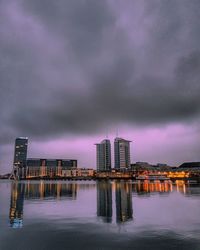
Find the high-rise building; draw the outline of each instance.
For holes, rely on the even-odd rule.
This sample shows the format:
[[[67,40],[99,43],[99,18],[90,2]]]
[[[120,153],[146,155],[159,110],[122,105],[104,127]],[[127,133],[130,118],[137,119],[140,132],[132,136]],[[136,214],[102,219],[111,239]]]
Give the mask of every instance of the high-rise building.
[[[14,176],[18,178],[23,178],[25,177],[27,156],[28,138],[26,137],[18,137],[20,138],[16,138],[15,143],[14,157],[13,168]]]
[[[116,137],[114,141],[114,151],[115,165],[115,169],[122,169],[129,168],[130,166],[130,143],[131,141],[126,140],[122,138]]]
[[[96,143],[96,147],[97,165],[97,171],[111,171],[111,147],[110,140],[106,139],[104,139],[101,143],[97,144]]]

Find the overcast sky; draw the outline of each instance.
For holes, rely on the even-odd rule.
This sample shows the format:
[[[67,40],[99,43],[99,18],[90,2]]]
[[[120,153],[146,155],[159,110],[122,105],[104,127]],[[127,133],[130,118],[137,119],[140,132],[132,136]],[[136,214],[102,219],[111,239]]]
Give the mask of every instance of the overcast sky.
[[[200,0],[55,0],[0,0],[0,173],[10,171],[13,159],[14,143],[15,138],[19,136],[29,136],[29,157],[77,158],[81,167],[96,167],[95,160],[95,148],[94,144],[102,140],[107,133],[112,141],[118,128],[120,136],[133,141],[131,147],[131,161],[148,161],[152,163],[163,162],[176,166],[185,161],[198,161],[200,150],[200,31]]]

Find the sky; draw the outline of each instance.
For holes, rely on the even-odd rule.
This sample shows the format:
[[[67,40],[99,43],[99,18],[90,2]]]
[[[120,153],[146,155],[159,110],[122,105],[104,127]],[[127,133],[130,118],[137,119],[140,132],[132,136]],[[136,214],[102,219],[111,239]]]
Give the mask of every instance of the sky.
[[[131,162],[146,161],[153,163],[160,162],[175,166],[187,161],[199,161],[200,137],[200,46],[200,31],[199,27],[200,13],[200,0],[192,0],[87,0],[0,0],[0,173],[5,173],[11,171],[14,151],[14,141],[16,137],[25,136],[29,137],[28,157],[76,158],[80,167],[96,167],[96,154],[94,144],[104,139],[107,134],[113,144],[117,129],[120,137],[131,140]]]

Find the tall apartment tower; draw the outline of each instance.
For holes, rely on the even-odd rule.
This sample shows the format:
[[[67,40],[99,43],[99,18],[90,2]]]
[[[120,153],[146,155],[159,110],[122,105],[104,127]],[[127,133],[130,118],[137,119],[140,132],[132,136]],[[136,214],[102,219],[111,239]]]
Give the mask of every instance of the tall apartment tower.
[[[111,171],[111,147],[110,140],[106,139],[100,142],[102,143],[96,144],[96,148],[97,166],[97,171]]]
[[[115,169],[122,169],[129,168],[130,166],[130,143],[131,141],[126,140],[122,138],[116,137],[114,141],[114,151],[115,165]]]
[[[26,137],[18,137],[20,138],[16,138],[15,143],[14,157],[13,168],[13,173],[14,177],[18,179],[23,178],[25,178],[26,172],[26,166],[27,156],[28,138]]]

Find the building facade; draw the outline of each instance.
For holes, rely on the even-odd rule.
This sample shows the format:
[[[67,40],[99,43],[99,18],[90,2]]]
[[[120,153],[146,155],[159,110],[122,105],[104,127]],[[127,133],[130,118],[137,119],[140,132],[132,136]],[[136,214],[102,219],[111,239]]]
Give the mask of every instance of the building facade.
[[[26,170],[27,154],[28,142],[28,138],[26,137],[18,137],[20,138],[16,138],[15,143],[14,156],[13,169],[13,173],[15,177],[19,179],[21,178],[25,178],[26,176]]]
[[[26,177],[29,178],[35,178],[39,177],[43,178],[45,177],[49,178],[53,178],[62,176],[63,170],[68,171],[66,170],[76,169],[77,167],[77,160],[67,159],[44,159],[32,158],[27,159]]]
[[[115,165],[115,169],[121,170],[119,169],[125,169],[130,167],[130,143],[131,141],[126,140],[122,138],[116,137],[114,141],[114,153]]]
[[[97,167],[97,171],[111,171],[111,147],[110,140],[106,139],[101,142],[102,143],[96,144],[96,149]]]

